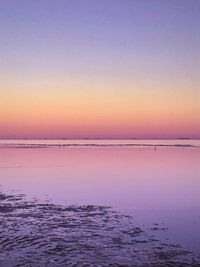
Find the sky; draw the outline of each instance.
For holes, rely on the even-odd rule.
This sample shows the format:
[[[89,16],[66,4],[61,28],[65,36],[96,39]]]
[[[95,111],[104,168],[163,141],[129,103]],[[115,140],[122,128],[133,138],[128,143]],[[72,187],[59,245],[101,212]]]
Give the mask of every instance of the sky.
[[[39,0],[0,0],[0,138],[133,138],[200,138],[200,0]]]

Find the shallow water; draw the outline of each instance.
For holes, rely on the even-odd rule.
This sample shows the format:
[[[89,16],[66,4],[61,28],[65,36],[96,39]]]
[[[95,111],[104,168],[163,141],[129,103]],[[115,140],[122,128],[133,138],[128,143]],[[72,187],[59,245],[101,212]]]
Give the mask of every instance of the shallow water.
[[[199,257],[182,248],[181,246],[169,241],[164,242],[154,237],[153,230],[149,233],[136,226],[132,217],[120,214],[107,207],[90,205],[84,206],[71,206],[57,205],[50,203],[42,203],[38,201],[27,201],[24,195],[9,195],[0,193],[0,198],[0,267],[12,267],[31,266],[36,267],[49,266],[53,267],[58,266],[74,266],[79,267],[88,266],[92,267],[109,266],[118,267],[127,266],[131,267],[135,266],[140,267],[198,267]],[[154,228],[164,231],[158,224],[154,224]]]
[[[16,192],[25,193],[29,199],[36,198],[43,200],[50,199],[53,203],[67,205],[92,205],[111,206],[114,210],[119,211],[123,214],[132,215],[135,223],[149,233],[153,231],[155,237],[164,241],[168,240],[178,244],[196,253],[200,253],[200,237],[199,233],[200,225],[200,147],[182,147],[172,146],[168,147],[158,146],[155,151],[154,146],[140,147],[125,146],[121,147],[115,146],[97,147],[93,146],[81,147],[77,146],[73,147],[27,147],[0,146],[0,182],[3,192],[8,192],[12,189]],[[191,144],[190,140],[180,140],[185,144]],[[159,140],[156,145],[161,144]],[[39,143],[35,141],[36,146]],[[175,143],[179,144],[176,139]],[[149,144],[152,144],[150,139]]]

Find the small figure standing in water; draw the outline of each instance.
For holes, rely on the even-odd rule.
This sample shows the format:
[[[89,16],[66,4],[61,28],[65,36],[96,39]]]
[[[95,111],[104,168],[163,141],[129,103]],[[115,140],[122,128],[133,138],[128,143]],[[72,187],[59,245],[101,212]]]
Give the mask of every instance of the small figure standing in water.
[[[154,150],[156,150],[157,149],[155,145]]]

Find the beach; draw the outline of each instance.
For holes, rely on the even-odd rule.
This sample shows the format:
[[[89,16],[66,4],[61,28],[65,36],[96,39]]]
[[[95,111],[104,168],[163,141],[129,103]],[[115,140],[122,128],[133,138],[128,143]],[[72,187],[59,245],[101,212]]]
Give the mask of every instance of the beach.
[[[0,267],[200,267],[200,82],[200,15],[200,0],[74,0],[19,0],[0,0],[0,184]]]
[[[198,229],[200,224],[198,195],[199,163],[200,151],[198,146],[190,145],[167,146],[156,144],[157,150],[154,149],[155,143],[150,146],[108,146],[107,142],[105,146],[79,146],[78,140],[76,146],[67,146],[66,141],[61,146],[54,141],[53,147],[48,144],[42,146],[36,142],[35,146],[26,143],[2,145],[0,149],[0,177],[1,181],[0,206],[1,219],[0,224],[1,237],[0,248],[0,267],[27,266],[150,266],[154,267],[177,266],[199,266],[200,261]]]
[[[131,216],[123,215],[112,210],[108,207],[98,206],[63,206],[50,203],[43,203],[35,201],[27,201],[24,195],[7,195],[0,193],[0,212],[1,216],[0,223],[0,266],[96,266],[178,266],[199,266],[200,257],[195,257],[191,252],[184,249],[179,245],[155,239],[153,232],[166,230],[162,225],[154,224],[151,234],[147,233],[134,224],[134,220]]]

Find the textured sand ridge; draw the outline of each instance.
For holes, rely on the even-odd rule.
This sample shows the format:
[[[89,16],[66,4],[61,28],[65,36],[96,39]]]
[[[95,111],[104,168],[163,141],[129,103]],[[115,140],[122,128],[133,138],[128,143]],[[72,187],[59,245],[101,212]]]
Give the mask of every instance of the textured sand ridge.
[[[164,243],[156,239],[153,234],[156,230],[164,231],[167,229],[156,225],[152,228],[152,234],[147,233],[142,229],[134,224],[134,220],[132,217],[123,215],[114,211],[108,207],[88,205],[90,206],[61,206],[46,202],[42,203],[38,201],[27,201],[24,195],[8,195],[1,193],[0,196],[0,266],[4,267],[31,266],[111,266],[141,266],[164,267],[168,266],[175,267],[177,266],[182,267],[200,266],[200,258],[196,257],[176,244],[168,243]]]

